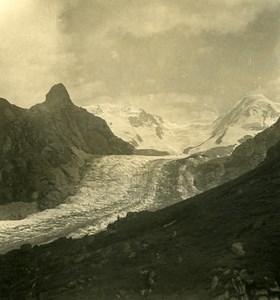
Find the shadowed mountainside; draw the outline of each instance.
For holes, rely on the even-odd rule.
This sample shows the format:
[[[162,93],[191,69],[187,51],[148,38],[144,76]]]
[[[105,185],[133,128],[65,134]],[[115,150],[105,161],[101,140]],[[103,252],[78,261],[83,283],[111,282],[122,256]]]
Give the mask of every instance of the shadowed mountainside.
[[[10,104],[6,100],[0,99],[1,116],[5,116],[0,122],[0,204],[4,204],[16,202],[36,202],[40,209],[53,207],[61,203],[75,190],[75,185],[79,182],[87,160],[93,155],[132,154],[133,147],[114,135],[104,120],[89,113],[84,109],[78,107],[73,104],[68,93],[63,84],[54,85],[46,96],[46,101],[27,110],[22,109]]]

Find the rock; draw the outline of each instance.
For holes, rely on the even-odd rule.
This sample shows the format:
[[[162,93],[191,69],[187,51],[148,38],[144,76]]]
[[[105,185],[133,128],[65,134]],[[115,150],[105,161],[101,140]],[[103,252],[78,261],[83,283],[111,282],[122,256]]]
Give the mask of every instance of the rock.
[[[177,259],[177,263],[182,263],[183,261],[183,259],[180,255]]]
[[[32,245],[28,243],[27,243],[25,244],[24,244],[20,246],[20,250],[23,252],[30,252],[32,249]]]
[[[140,295],[143,296],[147,296],[149,294],[149,290],[147,289],[143,289],[140,291]]]
[[[155,271],[151,271],[149,274],[148,280],[148,284],[151,286],[153,286],[155,284],[155,280],[154,279],[156,275]]]
[[[230,299],[230,292],[228,291],[227,290],[224,294],[224,299],[226,300]]]
[[[77,285],[77,283],[73,281],[72,281],[67,284],[67,288],[71,289],[75,289]]]
[[[261,290],[256,290],[254,293],[254,295],[258,297],[261,296],[268,296],[269,293],[268,292],[266,289],[259,289]]]
[[[137,252],[131,252],[129,256],[130,260],[131,258],[135,258],[137,256],[136,253]]]
[[[121,252],[126,254],[129,255],[132,253],[131,247],[129,243],[127,242],[123,242],[125,243],[121,243],[118,248],[120,251]]]
[[[74,263],[79,263],[86,259],[88,256],[89,255],[83,254],[80,255],[76,258],[74,259]]]
[[[272,279],[269,285],[269,289],[271,293],[276,293],[280,295],[280,289],[278,284],[275,279]]]
[[[173,225],[178,221],[176,219],[168,223],[163,225],[163,228],[165,228],[169,227]]]
[[[240,271],[239,274],[240,278],[247,284],[249,285],[253,283],[254,281],[249,275],[246,269],[244,269]]]
[[[239,276],[235,277],[237,278],[232,278],[232,285],[235,291],[235,295],[239,297],[240,298],[245,298],[247,296],[246,291],[246,286],[245,284]]]
[[[231,248],[232,252],[238,256],[244,256],[246,253],[243,248],[243,246],[241,242],[235,242],[237,243],[233,243]]]
[[[219,279],[217,275],[216,275],[212,278],[211,289],[212,290],[216,289],[217,285],[218,287]]]
[[[145,269],[144,270],[140,270],[140,274],[143,276],[145,276],[149,274],[149,271]]]

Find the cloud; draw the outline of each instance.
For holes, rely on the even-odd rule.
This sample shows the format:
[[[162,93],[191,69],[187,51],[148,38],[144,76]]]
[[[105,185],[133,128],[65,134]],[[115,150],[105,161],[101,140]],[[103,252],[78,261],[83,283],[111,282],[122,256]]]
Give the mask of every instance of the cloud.
[[[94,98],[95,99],[100,98],[100,97],[108,99],[108,98],[110,94],[106,85],[107,84],[102,81],[86,82],[84,82],[80,80],[76,82],[76,84],[69,88],[69,90],[72,100],[77,100],[80,104],[85,105],[90,104]]]
[[[270,99],[274,101],[280,102],[280,77],[277,78],[270,81],[263,87],[258,90],[258,91],[266,96]]]
[[[185,35],[195,35],[204,32],[212,31],[223,34],[228,33],[236,33],[245,29],[248,24],[254,21],[259,14],[268,9],[272,10],[280,5],[279,0],[227,0],[223,1],[219,0],[190,1],[174,0],[175,1],[159,0],[151,1],[143,0],[139,6],[139,1],[134,0],[128,1],[116,1],[113,5],[111,1],[111,13],[107,14],[107,21],[103,22],[107,32],[117,30],[117,31],[126,32],[138,37],[145,37],[165,32],[175,27],[182,27],[185,31]],[[108,1],[103,1],[107,4],[103,5],[108,7]]]
[[[190,97],[185,95],[202,95],[209,94],[215,97],[224,89],[224,94],[215,102],[224,101],[226,95],[233,94],[232,98],[238,96],[248,88],[253,89],[251,81],[260,76],[267,81],[276,76],[271,70],[265,71],[268,75],[263,74],[264,65],[270,60],[278,25],[279,13],[275,8],[280,5],[279,0],[101,0],[0,0],[0,61],[1,65],[0,82],[0,95],[22,106],[28,106],[39,100],[43,100],[45,94],[51,85],[57,82],[64,82],[75,99],[82,98],[81,103],[95,97],[109,97],[116,98],[126,93],[130,95],[168,95],[168,99],[179,105],[180,101],[188,103]],[[248,71],[247,62],[251,56],[255,68]],[[265,13],[268,19],[259,21]]]
[[[43,94],[38,91],[46,92],[50,84],[57,80],[53,68],[57,65],[57,61],[59,52],[58,47],[59,35],[56,26],[56,20],[54,8],[48,5],[43,6],[39,5],[41,0],[36,1],[32,0],[13,0],[1,2],[0,19],[0,37],[1,41],[0,48],[0,60],[1,64],[0,83],[1,81],[0,90],[1,95],[12,101],[17,101],[19,105],[28,106],[39,96],[42,101]],[[33,88],[33,99],[28,99]],[[20,101],[25,98],[27,101]]]
[[[58,26],[60,21],[58,17],[67,8],[71,7],[77,3],[75,0],[0,0],[0,61],[1,65],[0,80],[0,97],[5,97],[10,101],[16,103],[21,106],[28,107],[38,101],[43,101],[46,93],[52,85],[62,80],[66,71],[71,64],[75,64],[75,56],[70,52],[65,52],[65,43],[67,39],[61,36]]]
[[[123,95],[117,98],[108,95],[92,97],[87,100],[83,105],[102,104],[110,103],[123,105],[131,105],[145,110],[150,113],[158,115],[172,122],[185,123],[194,119],[200,119],[206,116],[214,121],[217,117],[218,112],[211,103],[213,104],[215,99],[214,100],[211,96],[191,95],[184,93],[159,93],[153,94],[139,96],[132,94]]]

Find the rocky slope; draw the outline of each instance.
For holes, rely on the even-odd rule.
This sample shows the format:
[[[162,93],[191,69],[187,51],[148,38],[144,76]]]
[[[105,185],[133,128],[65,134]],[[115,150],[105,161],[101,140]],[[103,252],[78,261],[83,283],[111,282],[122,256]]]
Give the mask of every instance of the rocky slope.
[[[202,153],[194,154],[187,158],[180,160],[181,164],[181,172],[186,185],[193,185],[195,193],[202,192],[219,185],[244,174],[245,173],[253,169],[263,162],[266,157],[268,149],[269,149],[280,141],[280,119],[275,124],[258,134],[253,138],[247,140],[233,150],[232,154],[230,155],[218,157],[213,153],[214,149]]]
[[[185,149],[184,153],[190,153],[190,154],[203,151],[207,151],[208,149],[220,147],[232,147],[232,149],[246,140],[251,138],[262,131],[274,124],[280,116],[280,104],[269,100],[259,93],[255,95],[252,95],[245,98],[241,101],[230,111],[226,114],[220,117],[214,122],[211,137],[197,147]]]
[[[133,153],[133,147],[114,135],[104,120],[89,113],[84,109],[78,107],[73,104],[67,91],[61,83],[53,86],[46,96],[46,101],[27,110],[20,109],[3,100],[0,101],[1,115],[5,116],[0,123],[0,205],[18,202],[25,202],[36,203],[39,209],[53,207],[61,203],[75,190],[75,186],[80,180],[86,161],[93,155],[124,154],[129,154]]]
[[[15,105],[10,104],[6,99],[0,98],[0,126],[6,123],[10,122],[19,117],[23,115],[26,111],[25,109],[20,108]]]
[[[32,248],[29,244],[0,257],[0,291],[1,299],[162,299],[192,299],[197,300],[220,299],[279,299],[280,265],[279,247],[280,241],[279,229],[280,193],[280,142],[270,149],[267,157],[261,166],[230,182],[190,199],[155,212],[129,213],[126,217],[109,226],[107,231],[78,240],[60,239],[50,244]]]

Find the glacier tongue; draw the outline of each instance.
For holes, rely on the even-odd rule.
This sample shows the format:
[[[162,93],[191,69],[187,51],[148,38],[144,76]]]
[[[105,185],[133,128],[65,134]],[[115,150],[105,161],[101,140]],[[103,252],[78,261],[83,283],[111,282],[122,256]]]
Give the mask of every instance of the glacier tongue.
[[[165,168],[168,164],[177,160],[178,156],[173,157],[169,156],[160,158],[156,157],[134,156],[106,156],[96,158],[92,161],[91,165],[79,187],[77,194],[69,198],[67,202],[53,209],[50,209],[31,215],[25,219],[21,220],[0,221],[0,248],[2,253],[26,243],[37,244],[45,243],[62,236],[80,237],[89,234],[105,229],[109,223],[115,221],[118,216],[124,216],[128,211],[152,210],[160,208],[181,200],[186,194],[179,185],[180,181],[180,174],[165,171]]]

